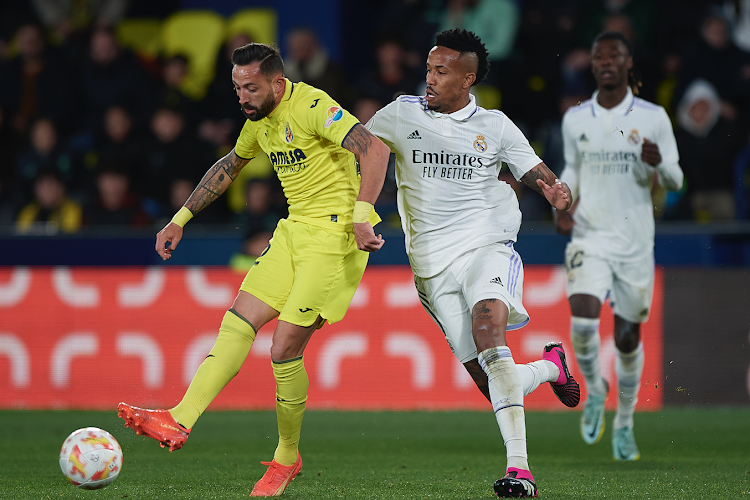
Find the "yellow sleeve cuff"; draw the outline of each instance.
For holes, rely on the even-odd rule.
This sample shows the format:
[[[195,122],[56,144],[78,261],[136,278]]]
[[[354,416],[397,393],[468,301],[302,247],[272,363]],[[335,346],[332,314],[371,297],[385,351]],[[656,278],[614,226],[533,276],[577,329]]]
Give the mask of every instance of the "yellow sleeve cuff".
[[[173,223],[181,227],[182,227],[193,217],[193,213],[190,210],[183,206],[174,216],[170,222]]]

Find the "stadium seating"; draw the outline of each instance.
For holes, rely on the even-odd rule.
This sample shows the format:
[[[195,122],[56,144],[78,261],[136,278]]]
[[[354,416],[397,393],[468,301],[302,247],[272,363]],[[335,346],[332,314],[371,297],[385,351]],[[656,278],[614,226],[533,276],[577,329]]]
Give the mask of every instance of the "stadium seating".
[[[175,13],[164,21],[162,30],[163,56],[168,57],[178,54],[184,54],[189,59],[189,72],[182,89],[185,94],[197,100],[203,97],[209,84],[214,76],[216,59],[220,46],[224,42],[226,23],[224,17],[210,10],[187,10]]]
[[[277,15],[275,10],[270,8],[248,8],[237,11],[229,18],[227,24],[227,34],[229,39],[239,33],[244,33],[250,36],[253,41],[268,44],[277,44]]]
[[[132,50],[141,56],[151,59],[156,58],[161,50],[161,34],[162,24],[161,20],[154,18],[131,18],[122,20],[117,26],[116,29],[118,39],[121,45]]]

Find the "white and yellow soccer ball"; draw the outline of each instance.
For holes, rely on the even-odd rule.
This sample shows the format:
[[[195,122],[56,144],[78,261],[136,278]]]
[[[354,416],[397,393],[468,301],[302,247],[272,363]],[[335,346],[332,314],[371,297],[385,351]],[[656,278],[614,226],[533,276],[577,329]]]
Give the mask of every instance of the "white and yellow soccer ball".
[[[69,435],[63,444],[60,453],[59,461],[62,472],[73,485],[85,489],[99,489],[111,484],[117,477],[122,469],[123,459],[122,449],[116,439],[107,431],[94,427],[87,427],[75,431]]]

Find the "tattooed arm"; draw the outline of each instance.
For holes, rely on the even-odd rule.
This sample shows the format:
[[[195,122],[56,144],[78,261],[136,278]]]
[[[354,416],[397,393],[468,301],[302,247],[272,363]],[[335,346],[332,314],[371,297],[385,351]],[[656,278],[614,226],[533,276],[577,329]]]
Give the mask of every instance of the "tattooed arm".
[[[387,168],[390,149],[379,139],[371,133],[361,124],[357,124],[350,131],[344,140],[342,146],[353,153],[360,165],[361,179],[357,201],[365,202],[374,205],[383,186]],[[379,250],[385,242],[380,234],[376,236],[372,227],[369,222],[353,223],[357,249],[372,252]]]
[[[569,210],[572,200],[572,195],[568,186],[563,182],[556,178],[555,174],[543,163],[540,163],[523,175],[520,180],[528,186],[544,196],[550,204],[559,210]]]
[[[390,150],[384,143],[370,132],[361,124],[356,124],[343,141],[342,146],[353,153],[360,164],[361,178],[360,190],[357,200],[364,201],[372,204],[376,202],[384,183]]]
[[[229,186],[236,178],[239,174],[241,169],[250,161],[239,157],[238,158],[233,149],[227,155],[219,160],[208,170],[186,202],[184,206],[190,210],[194,215],[204,209],[226,191]]]
[[[233,150],[218,161],[209,169],[184,205],[194,216],[223,194],[249,160],[238,157]],[[170,221],[157,235],[155,251],[165,260],[171,258],[171,254],[176,248],[182,237],[183,227]]]

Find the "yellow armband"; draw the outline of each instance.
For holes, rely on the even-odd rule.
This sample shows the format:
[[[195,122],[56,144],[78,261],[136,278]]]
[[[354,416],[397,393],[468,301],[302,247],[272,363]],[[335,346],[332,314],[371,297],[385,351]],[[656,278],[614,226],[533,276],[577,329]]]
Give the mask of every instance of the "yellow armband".
[[[182,227],[193,217],[193,213],[190,210],[183,206],[174,216],[170,222],[173,223],[181,227]]]
[[[373,205],[367,202],[363,201],[355,201],[355,203],[352,218],[352,223],[363,223],[368,221],[371,212],[373,208]]]

